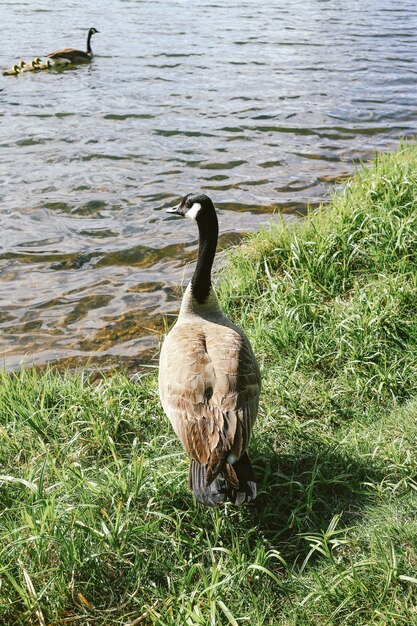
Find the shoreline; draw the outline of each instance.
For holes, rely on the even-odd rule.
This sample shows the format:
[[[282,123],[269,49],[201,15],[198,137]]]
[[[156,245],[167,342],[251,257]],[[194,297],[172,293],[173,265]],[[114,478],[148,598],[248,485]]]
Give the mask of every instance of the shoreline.
[[[259,626],[281,623],[296,626],[324,624],[356,625],[414,623],[417,606],[417,528],[417,467],[415,461],[417,424],[417,146],[403,143],[396,154],[383,154],[364,167],[323,208],[296,223],[273,225],[247,237],[244,243],[230,251],[217,288],[225,313],[247,333],[261,366],[263,385],[260,408],[249,451],[259,482],[259,495],[253,504],[240,508],[203,509],[195,504],[187,486],[187,460],[160,408],[154,372],[135,381],[118,372],[92,383],[87,373],[26,370],[0,373],[0,475],[1,624],[43,623],[110,624],[172,624],[236,624],[243,620]]]

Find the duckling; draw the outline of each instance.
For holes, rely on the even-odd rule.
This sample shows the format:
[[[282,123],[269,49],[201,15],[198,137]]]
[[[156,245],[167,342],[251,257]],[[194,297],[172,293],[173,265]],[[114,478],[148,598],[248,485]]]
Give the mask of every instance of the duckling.
[[[42,59],[39,57],[35,57],[32,62],[35,71],[40,69],[40,67],[42,63]]]
[[[45,62],[40,64],[37,68],[39,70],[46,70],[51,68],[52,66],[53,68],[53,64],[49,59]]]
[[[21,71],[21,72],[34,71],[38,70],[40,69],[40,65],[42,61],[41,58],[37,57],[27,64],[23,61],[22,60],[23,65]]]
[[[94,28],[90,28],[88,32],[87,41],[87,50],[85,51],[72,48],[67,48],[51,52],[47,56],[51,58],[57,64],[82,63],[91,61],[93,54],[91,46],[91,39],[92,35],[100,32]]]
[[[16,64],[15,64],[10,68],[8,69],[3,72],[3,75],[8,76],[13,75],[17,75],[21,72],[21,68]]]

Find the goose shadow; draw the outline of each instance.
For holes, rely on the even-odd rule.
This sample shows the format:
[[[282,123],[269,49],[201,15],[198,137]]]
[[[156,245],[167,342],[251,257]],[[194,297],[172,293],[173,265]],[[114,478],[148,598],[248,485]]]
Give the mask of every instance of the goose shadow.
[[[299,450],[288,452],[275,450],[272,446],[263,445],[262,449],[254,447],[251,454],[253,464],[258,483],[258,496],[246,509],[247,521],[265,537],[272,548],[277,548],[285,558],[294,562],[303,557],[309,548],[308,543],[302,539],[302,534],[321,533],[325,532],[334,517],[340,515],[340,528],[345,528],[358,523],[363,516],[363,510],[375,495],[372,484],[380,483],[385,474],[382,465],[369,457],[361,458],[348,450],[324,444],[314,439],[300,446]]]

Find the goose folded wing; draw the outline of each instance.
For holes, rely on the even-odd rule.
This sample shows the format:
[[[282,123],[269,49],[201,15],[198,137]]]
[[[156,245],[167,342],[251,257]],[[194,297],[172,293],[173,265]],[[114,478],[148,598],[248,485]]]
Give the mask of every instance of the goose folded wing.
[[[71,48],[65,48],[63,49],[57,50],[50,52],[47,56],[51,58],[57,57],[64,56],[69,54],[70,55],[75,52],[77,52],[75,49]]]
[[[232,329],[207,334],[189,329],[177,327],[165,343],[161,363],[162,377],[160,381],[161,398],[166,412],[176,433],[191,459],[208,466],[209,472],[214,477],[221,469],[230,452],[238,459],[247,447],[253,422],[256,416],[260,384],[259,370],[248,342]]]

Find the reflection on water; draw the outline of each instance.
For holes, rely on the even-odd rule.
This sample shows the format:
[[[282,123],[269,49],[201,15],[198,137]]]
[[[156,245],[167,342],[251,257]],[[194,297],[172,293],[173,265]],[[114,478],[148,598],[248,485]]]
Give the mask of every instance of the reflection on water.
[[[24,1],[0,3],[0,21],[7,26],[0,59],[3,69],[21,58],[29,59],[65,45],[84,47],[87,28],[94,25],[100,32],[92,41],[96,57],[90,65],[58,72],[31,72],[15,77],[2,77],[0,88],[1,205],[0,216],[0,352],[11,369],[25,357],[40,364],[50,361],[75,364],[87,362],[105,367],[114,362],[133,369],[156,353],[164,313],[173,314],[196,252],[197,233],[190,223],[166,220],[163,210],[189,191],[200,190],[210,194],[219,210],[222,249],[240,240],[242,234],[264,224],[277,210],[289,215],[321,202],[332,184],[350,174],[356,161],[373,157],[374,151],[395,147],[400,137],[414,135],[416,115],[417,9],[412,1],[386,0],[343,3],[338,0],[294,1],[272,0],[263,6],[254,0],[229,0],[207,4],[201,0],[101,0],[87,5],[79,0],[63,0],[58,7],[43,0],[35,4]]]

